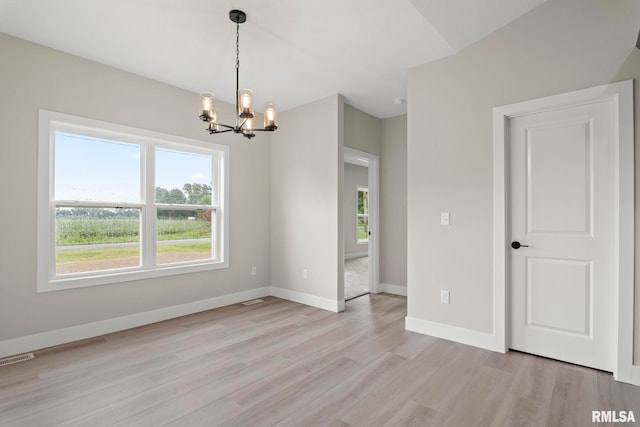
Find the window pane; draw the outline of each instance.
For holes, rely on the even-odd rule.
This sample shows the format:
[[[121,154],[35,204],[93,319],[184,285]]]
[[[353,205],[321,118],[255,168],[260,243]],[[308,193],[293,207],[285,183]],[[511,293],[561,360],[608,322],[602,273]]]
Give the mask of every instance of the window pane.
[[[358,189],[358,214],[368,214],[368,190],[366,189]]]
[[[162,209],[158,209],[157,217],[158,221],[157,262],[163,264],[199,260],[213,259],[212,246],[212,216],[215,216],[215,211],[208,210],[190,211]]]
[[[69,208],[56,208],[56,275],[97,271],[140,266],[140,211],[136,209]]]
[[[358,218],[357,225],[358,241],[360,242],[364,241],[368,241],[368,215],[359,215]]]
[[[56,131],[55,136],[55,200],[119,202],[140,203],[140,145]]]
[[[155,203],[212,205],[212,156],[180,151],[156,148],[156,190]]]

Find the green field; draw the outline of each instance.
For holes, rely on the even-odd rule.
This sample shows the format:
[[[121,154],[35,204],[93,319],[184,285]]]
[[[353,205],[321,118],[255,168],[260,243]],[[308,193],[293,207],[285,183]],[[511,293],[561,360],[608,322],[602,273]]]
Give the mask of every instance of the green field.
[[[138,242],[140,222],[135,218],[89,219],[77,219],[57,218],[56,223],[56,246],[63,246],[120,243]],[[204,220],[172,219],[158,219],[158,240],[175,240],[207,238],[211,236],[211,222]]]

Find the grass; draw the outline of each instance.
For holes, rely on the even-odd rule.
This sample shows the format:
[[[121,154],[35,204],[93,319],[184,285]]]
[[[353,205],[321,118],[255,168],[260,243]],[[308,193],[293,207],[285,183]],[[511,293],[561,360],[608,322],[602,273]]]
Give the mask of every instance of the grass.
[[[82,261],[102,260],[133,257],[139,256],[139,247],[132,247],[130,248],[119,248],[95,250],[83,251],[77,251],[61,252],[56,255],[56,262],[59,263]],[[211,244],[205,243],[200,244],[192,244],[180,245],[158,246],[158,252],[206,252],[210,253],[211,249]]]
[[[368,232],[367,227],[363,224],[358,224],[357,236],[358,240],[367,240],[368,238]]]
[[[131,218],[103,219],[79,219],[57,218],[56,223],[56,242],[57,246],[121,243],[139,242],[139,219]],[[176,240],[205,238],[211,236],[211,222],[200,220],[174,219],[158,219],[158,228],[159,240]]]

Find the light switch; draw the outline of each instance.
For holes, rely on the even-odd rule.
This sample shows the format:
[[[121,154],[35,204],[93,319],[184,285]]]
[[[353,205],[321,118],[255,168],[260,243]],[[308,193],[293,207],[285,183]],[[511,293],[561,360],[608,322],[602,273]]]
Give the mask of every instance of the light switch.
[[[450,221],[449,212],[441,212],[441,225],[449,225],[450,223]]]
[[[441,290],[441,303],[445,304],[449,304],[450,302],[450,294],[448,290]]]

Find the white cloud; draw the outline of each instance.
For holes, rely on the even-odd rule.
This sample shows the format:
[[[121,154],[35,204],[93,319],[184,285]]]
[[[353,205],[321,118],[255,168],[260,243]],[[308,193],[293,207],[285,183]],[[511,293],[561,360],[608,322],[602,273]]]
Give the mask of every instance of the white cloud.
[[[205,183],[209,181],[209,179],[206,175],[201,172],[197,172],[196,174],[190,177],[192,183],[193,182],[195,183],[200,182]]]

